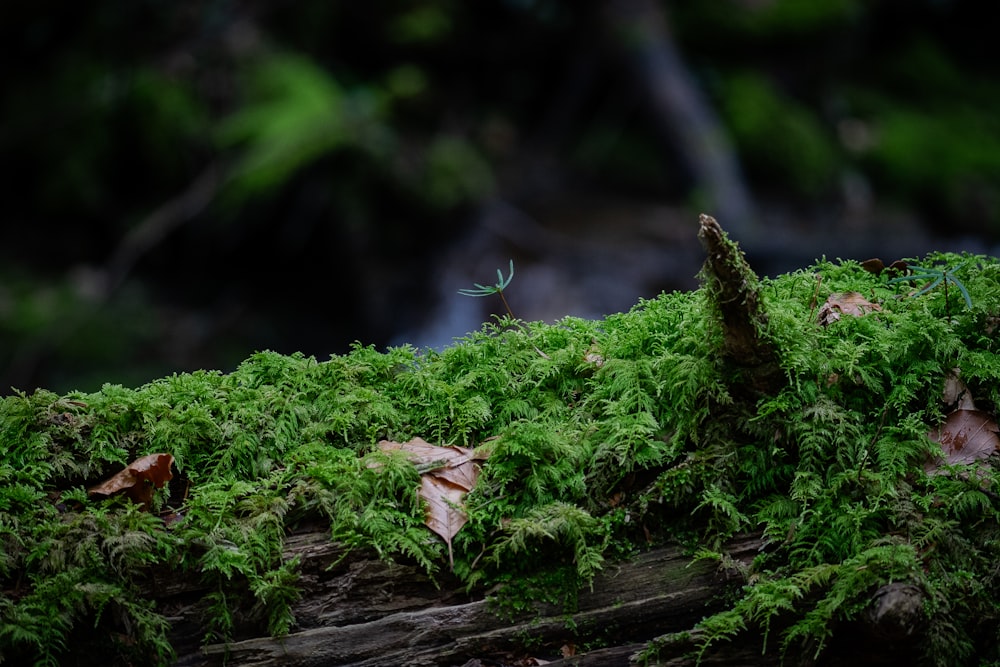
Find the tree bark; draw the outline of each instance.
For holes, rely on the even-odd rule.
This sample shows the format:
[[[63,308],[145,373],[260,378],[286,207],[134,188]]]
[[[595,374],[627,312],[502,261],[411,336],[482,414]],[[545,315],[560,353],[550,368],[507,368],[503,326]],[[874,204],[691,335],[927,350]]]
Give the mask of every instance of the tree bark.
[[[205,623],[202,598],[207,591],[196,582],[171,579],[167,571],[149,581],[149,592],[172,621],[171,641],[177,650],[177,667],[252,666],[311,667],[338,665],[373,667],[396,665],[486,667],[546,664],[569,667],[631,667],[652,639],[673,636],[647,664],[665,667],[719,667],[822,664],[831,667],[861,667],[892,664],[907,652],[915,626],[906,624],[922,601],[916,588],[898,583],[875,592],[863,622],[840,629],[820,663],[815,662],[808,647],[794,647],[782,657],[778,627],[771,628],[771,641],[765,645],[761,631],[752,628],[733,641],[714,644],[696,661],[697,631],[687,635],[705,617],[726,607],[727,595],[743,582],[737,569],[724,570],[707,561],[693,561],[679,546],[652,549],[627,561],[608,564],[589,589],[581,591],[575,611],[567,612],[557,606],[539,603],[533,611],[509,617],[497,609],[484,591],[466,592],[460,581],[447,575],[435,582],[416,565],[383,561],[376,554],[350,551],[331,541],[325,531],[291,535],[286,544],[285,557],[299,557],[303,598],[293,606],[297,624],[287,636],[272,639],[264,628],[250,624],[236,627],[234,642],[201,644]],[[761,536],[747,535],[728,543],[726,550],[737,566],[748,565],[765,545]]]
[[[768,318],[761,302],[759,278],[750,267],[738,245],[731,240],[713,216],[701,214],[698,236],[707,257],[700,275],[704,290],[714,309],[722,332],[722,354],[728,362],[742,371],[738,379],[739,391],[749,390],[755,396],[774,394],[784,384],[784,373],[777,362],[778,355],[772,343],[764,336]]]
[[[529,665],[532,658],[567,665],[629,665],[630,658],[656,636],[693,627],[701,618],[722,608],[725,594],[740,580],[735,571],[723,571],[707,561],[693,562],[678,546],[649,550],[624,563],[609,563],[590,588],[580,592],[576,611],[567,614],[558,606],[539,604],[535,611],[510,618],[501,614],[483,592],[466,593],[458,581],[447,576],[434,583],[418,566],[379,560],[375,554],[347,553],[323,532],[291,536],[286,545],[286,557],[300,557],[304,597],[293,607],[298,625],[284,638],[270,638],[262,628],[236,627],[237,641],[200,646],[203,625],[201,596],[206,592],[195,583],[163,581],[162,576],[150,583],[151,593],[169,613],[173,628],[171,640],[178,652],[177,665],[205,667],[219,665],[280,665],[287,667],[330,665]],[[729,552],[735,561],[748,564],[761,547],[760,537],[748,536],[730,543]],[[602,647],[584,652],[586,646]],[[562,657],[563,650],[576,655]]]

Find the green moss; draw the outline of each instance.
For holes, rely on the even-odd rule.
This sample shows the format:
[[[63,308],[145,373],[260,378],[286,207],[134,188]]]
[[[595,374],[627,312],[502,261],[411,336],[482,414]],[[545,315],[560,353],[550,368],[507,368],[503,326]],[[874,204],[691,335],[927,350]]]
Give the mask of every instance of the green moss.
[[[738,390],[741,373],[718,353],[723,336],[705,291],[665,294],[598,322],[569,318],[552,325],[501,320],[439,352],[400,347],[382,352],[363,346],[325,361],[261,351],[230,374],[200,372],[170,376],[135,389],[109,385],[94,393],[16,395],[0,401],[0,652],[11,662],[57,663],[81,630],[126,661],[151,654],[168,658],[167,625],[137,583],[151,566],[170,568],[208,583],[207,638],[227,637],[242,622],[263,622],[276,636],[295,629],[296,562],[283,560],[283,538],[296,524],[327,522],[332,540],[415,563],[433,575],[448,560],[445,545],[424,526],[414,466],[378,452],[377,440],[421,437],[436,443],[490,446],[479,484],[467,498],[469,521],[454,539],[455,573],[473,588],[506,583],[506,600],[516,611],[543,597],[573,609],[576,591],[607,563],[653,540],[699,544],[702,556],[723,558],[722,545],[739,531],[762,531],[769,543],[731,609],[706,621],[697,634],[702,646],[781,618],[787,646],[806,640],[822,649],[836,623],[859,614],[874,587],[895,579],[913,582],[926,594],[928,630],[922,642],[929,659],[959,662],[973,650],[995,658],[999,500],[979,480],[999,481],[987,466],[974,475],[926,476],[922,466],[932,447],[925,433],[941,419],[940,394],[946,371],[958,367],[979,405],[994,412],[1000,403],[1000,366],[995,331],[1000,321],[1000,263],[989,258],[933,254],[922,263],[955,266],[973,307],[939,289],[911,297],[912,286],[868,273],[855,262],[822,262],[804,271],[760,281],[763,335],[775,346],[786,381],[779,390],[751,400]],[[154,508],[181,510],[185,519],[169,524],[119,500],[93,501],[83,490],[137,456],[153,452],[173,453],[185,493],[158,496]],[[819,327],[815,311],[832,292],[859,291],[883,310]]]

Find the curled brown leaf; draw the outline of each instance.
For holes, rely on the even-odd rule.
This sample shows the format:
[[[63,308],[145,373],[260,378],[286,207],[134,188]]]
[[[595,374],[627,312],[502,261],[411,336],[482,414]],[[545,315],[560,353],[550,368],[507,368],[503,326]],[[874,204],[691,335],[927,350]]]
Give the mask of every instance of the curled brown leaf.
[[[111,496],[120,492],[134,502],[138,503],[148,510],[153,497],[154,490],[162,487],[174,477],[171,470],[174,460],[173,455],[165,453],[155,453],[136,459],[125,468],[102,482],[88,489],[89,495]]]
[[[957,409],[948,414],[944,422],[928,434],[931,440],[941,445],[943,455],[926,466],[925,470],[930,474],[938,473],[942,466],[968,464],[985,459],[1000,448],[1000,438],[998,425],[988,413],[977,409]]]
[[[488,455],[479,450],[456,446],[444,447],[433,445],[418,437],[404,443],[385,440],[379,442],[378,448],[383,452],[403,451],[408,459],[421,470],[421,486],[418,492],[426,506],[425,525],[444,540],[449,550],[449,563],[453,567],[452,539],[468,520],[462,505],[465,495],[475,487],[479,472],[477,462],[485,459]]]
[[[880,311],[880,306],[867,300],[863,295],[857,292],[832,293],[820,309],[818,315],[818,323],[824,327],[842,318],[842,314],[857,317],[861,317],[871,312]]]

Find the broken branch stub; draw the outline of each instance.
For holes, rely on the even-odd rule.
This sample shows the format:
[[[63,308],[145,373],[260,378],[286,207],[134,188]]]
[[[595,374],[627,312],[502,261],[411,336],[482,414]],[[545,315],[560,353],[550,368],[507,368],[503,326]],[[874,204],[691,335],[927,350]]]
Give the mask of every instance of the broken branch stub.
[[[776,357],[773,347],[761,335],[761,330],[766,326],[767,316],[760,304],[759,279],[750,267],[738,245],[730,240],[717,221],[709,215],[701,214],[698,237],[707,255],[707,259],[699,275],[710,301],[717,313],[723,332],[723,355],[736,365],[758,367],[773,361]]]

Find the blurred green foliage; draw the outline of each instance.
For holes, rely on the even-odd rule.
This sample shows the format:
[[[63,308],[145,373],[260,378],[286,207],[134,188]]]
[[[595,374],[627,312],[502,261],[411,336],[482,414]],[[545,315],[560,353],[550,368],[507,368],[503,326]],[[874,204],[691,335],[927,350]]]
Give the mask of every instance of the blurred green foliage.
[[[723,98],[723,114],[731,130],[738,149],[745,157],[745,165],[752,172],[767,180],[772,187],[782,188],[798,196],[815,197],[829,191],[835,183],[838,171],[843,168],[843,159],[838,150],[831,132],[809,108],[785,95],[764,77],[753,73],[737,73],[725,82]]]
[[[1000,123],[975,110],[948,110],[933,114],[916,110],[886,110],[880,117],[878,146],[872,150],[869,159],[877,176],[891,183],[895,191],[907,200],[919,202],[925,201],[945,217],[980,206],[986,207],[982,212],[995,222],[1000,214],[1000,195],[993,186],[992,175],[1000,172]]]
[[[879,90],[868,88],[850,91],[848,95],[860,116],[870,119],[874,135],[870,147],[860,155],[860,161],[877,182],[908,204],[925,207],[930,213],[948,219],[976,219],[984,221],[995,234],[1000,228],[1000,191],[997,187],[997,176],[1000,172],[1000,118],[992,111],[1000,106],[1000,86],[976,69],[964,71],[936,44],[923,37],[915,40],[880,66],[894,86]]]
[[[702,67],[751,179],[760,188],[792,198],[829,199],[838,187],[839,175],[855,170],[871,182],[875,194],[941,223],[941,230],[960,228],[996,236],[1000,231],[1000,128],[995,113],[1000,97],[994,65],[980,49],[982,31],[968,2],[915,2],[904,11],[889,4],[841,0],[805,3],[789,0],[760,3],[677,3],[678,35]]]
[[[156,343],[161,323],[150,306],[148,296],[135,288],[125,290],[103,308],[100,317],[95,317],[93,298],[67,280],[41,280],[36,276],[0,271],[0,340],[7,342],[4,352],[11,365],[39,363],[56,385],[82,384],[99,387],[105,380],[104,367],[116,367],[123,357],[134,359],[148,357],[144,352]],[[168,372],[170,368],[162,362],[146,359],[117,374],[123,382],[139,383],[158,373]],[[41,356],[48,345],[58,346],[60,353],[57,364]]]
[[[762,2],[715,2],[709,3],[681,2],[678,9],[684,18],[712,33],[717,38],[757,46],[760,40],[799,40],[814,35],[826,33],[852,23],[865,14],[866,9],[859,0],[822,0],[811,2],[802,2],[795,0],[773,0]]]
[[[331,76],[307,58],[286,54],[275,54],[255,63],[248,74],[248,92],[245,104],[232,115],[220,121],[217,132],[218,140],[223,147],[241,146],[231,178],[244,199],[286,183],[300,170],[318,157],[349,144],[380,158],[386,154],[390,138],[385,122],[387,99],[381,90],[363,88],[355,92],[344,91]]]
[[[447,134],[421,138],[417,158],[406,163],[394,159],[401,142],[393,114],[398,101],[421,95],[428,85],[424,70],[408,63],[392,68],[379,80],[366,82],[347,90],[328,72],[309,59],[297,54],[279,53],[268,55],[249,67],[244,105],[218,123],[215,134],[221,147],[235,150],[236,156],[230,177],[234,196],[241,201],[252,200],[290,183],[303,169],[324,156],[350,149],[383,170],[431,207],[443,211],[486,196],[493,186],[492,168],[469,139]]]
[[[105,266],[125,236],[164,213],[184,222],[139,256],[129,280],[141,284],[147,322],[170,320],[179,306],[200,313],[244,312],[247,317],[217,324],[200,348],[169,361],[181,369],[220,359],[222,350],[270,347],[319,353],[343,349],[353,340],[387,342],[391,321],[420,316],[419,286],[408,278],[461,231],[471,209],[496,196],[515,202],[547,188],[691,201],[700,188],[663,138],[663,119],[651,117],[596,3],[432,0],[364,3],[264,2],[255,5],[135,3],[126,9],[102,0],[90,8],[9,5],[0,10],[0,36],[8,50],[4,97],[0,102],[0,148],[9,166],[3,180],[5,241],[0,247],[2,266],[42,299],[53,282],[75,291],[78,269]],[[995,64],[982,47],[992,39],[982,6],[969,0],[891,2],[773,0],[768,2],[668,0],[661,3],[683,57],[720,112],[754,192],[828,211],[840,207],[845,173],[870,185],[875,197],[923,217],[943,232],[1000,234],[1000,91]],[[90,370],[116,380],[158,346],[193,350],[196,343],[120,323],[118,307],[89,301],[72,345],[96,350]],[[3,308],[0,325],[0,389],[55,383],[49,368],[70,368],[69,336],[41,335],[20,308]],[[211,164],[222,168],[222,180],[201,209],[182,199]],[[323,295],[321,285],[345,285],[334,318],[306,314]],[[127,337],[113,366],[99,350],[105,342],[84,332],[112,329]],[[38,364],[14,358],[25,345],[38,347]],[[46,327],[67,328],[55,318]]]

